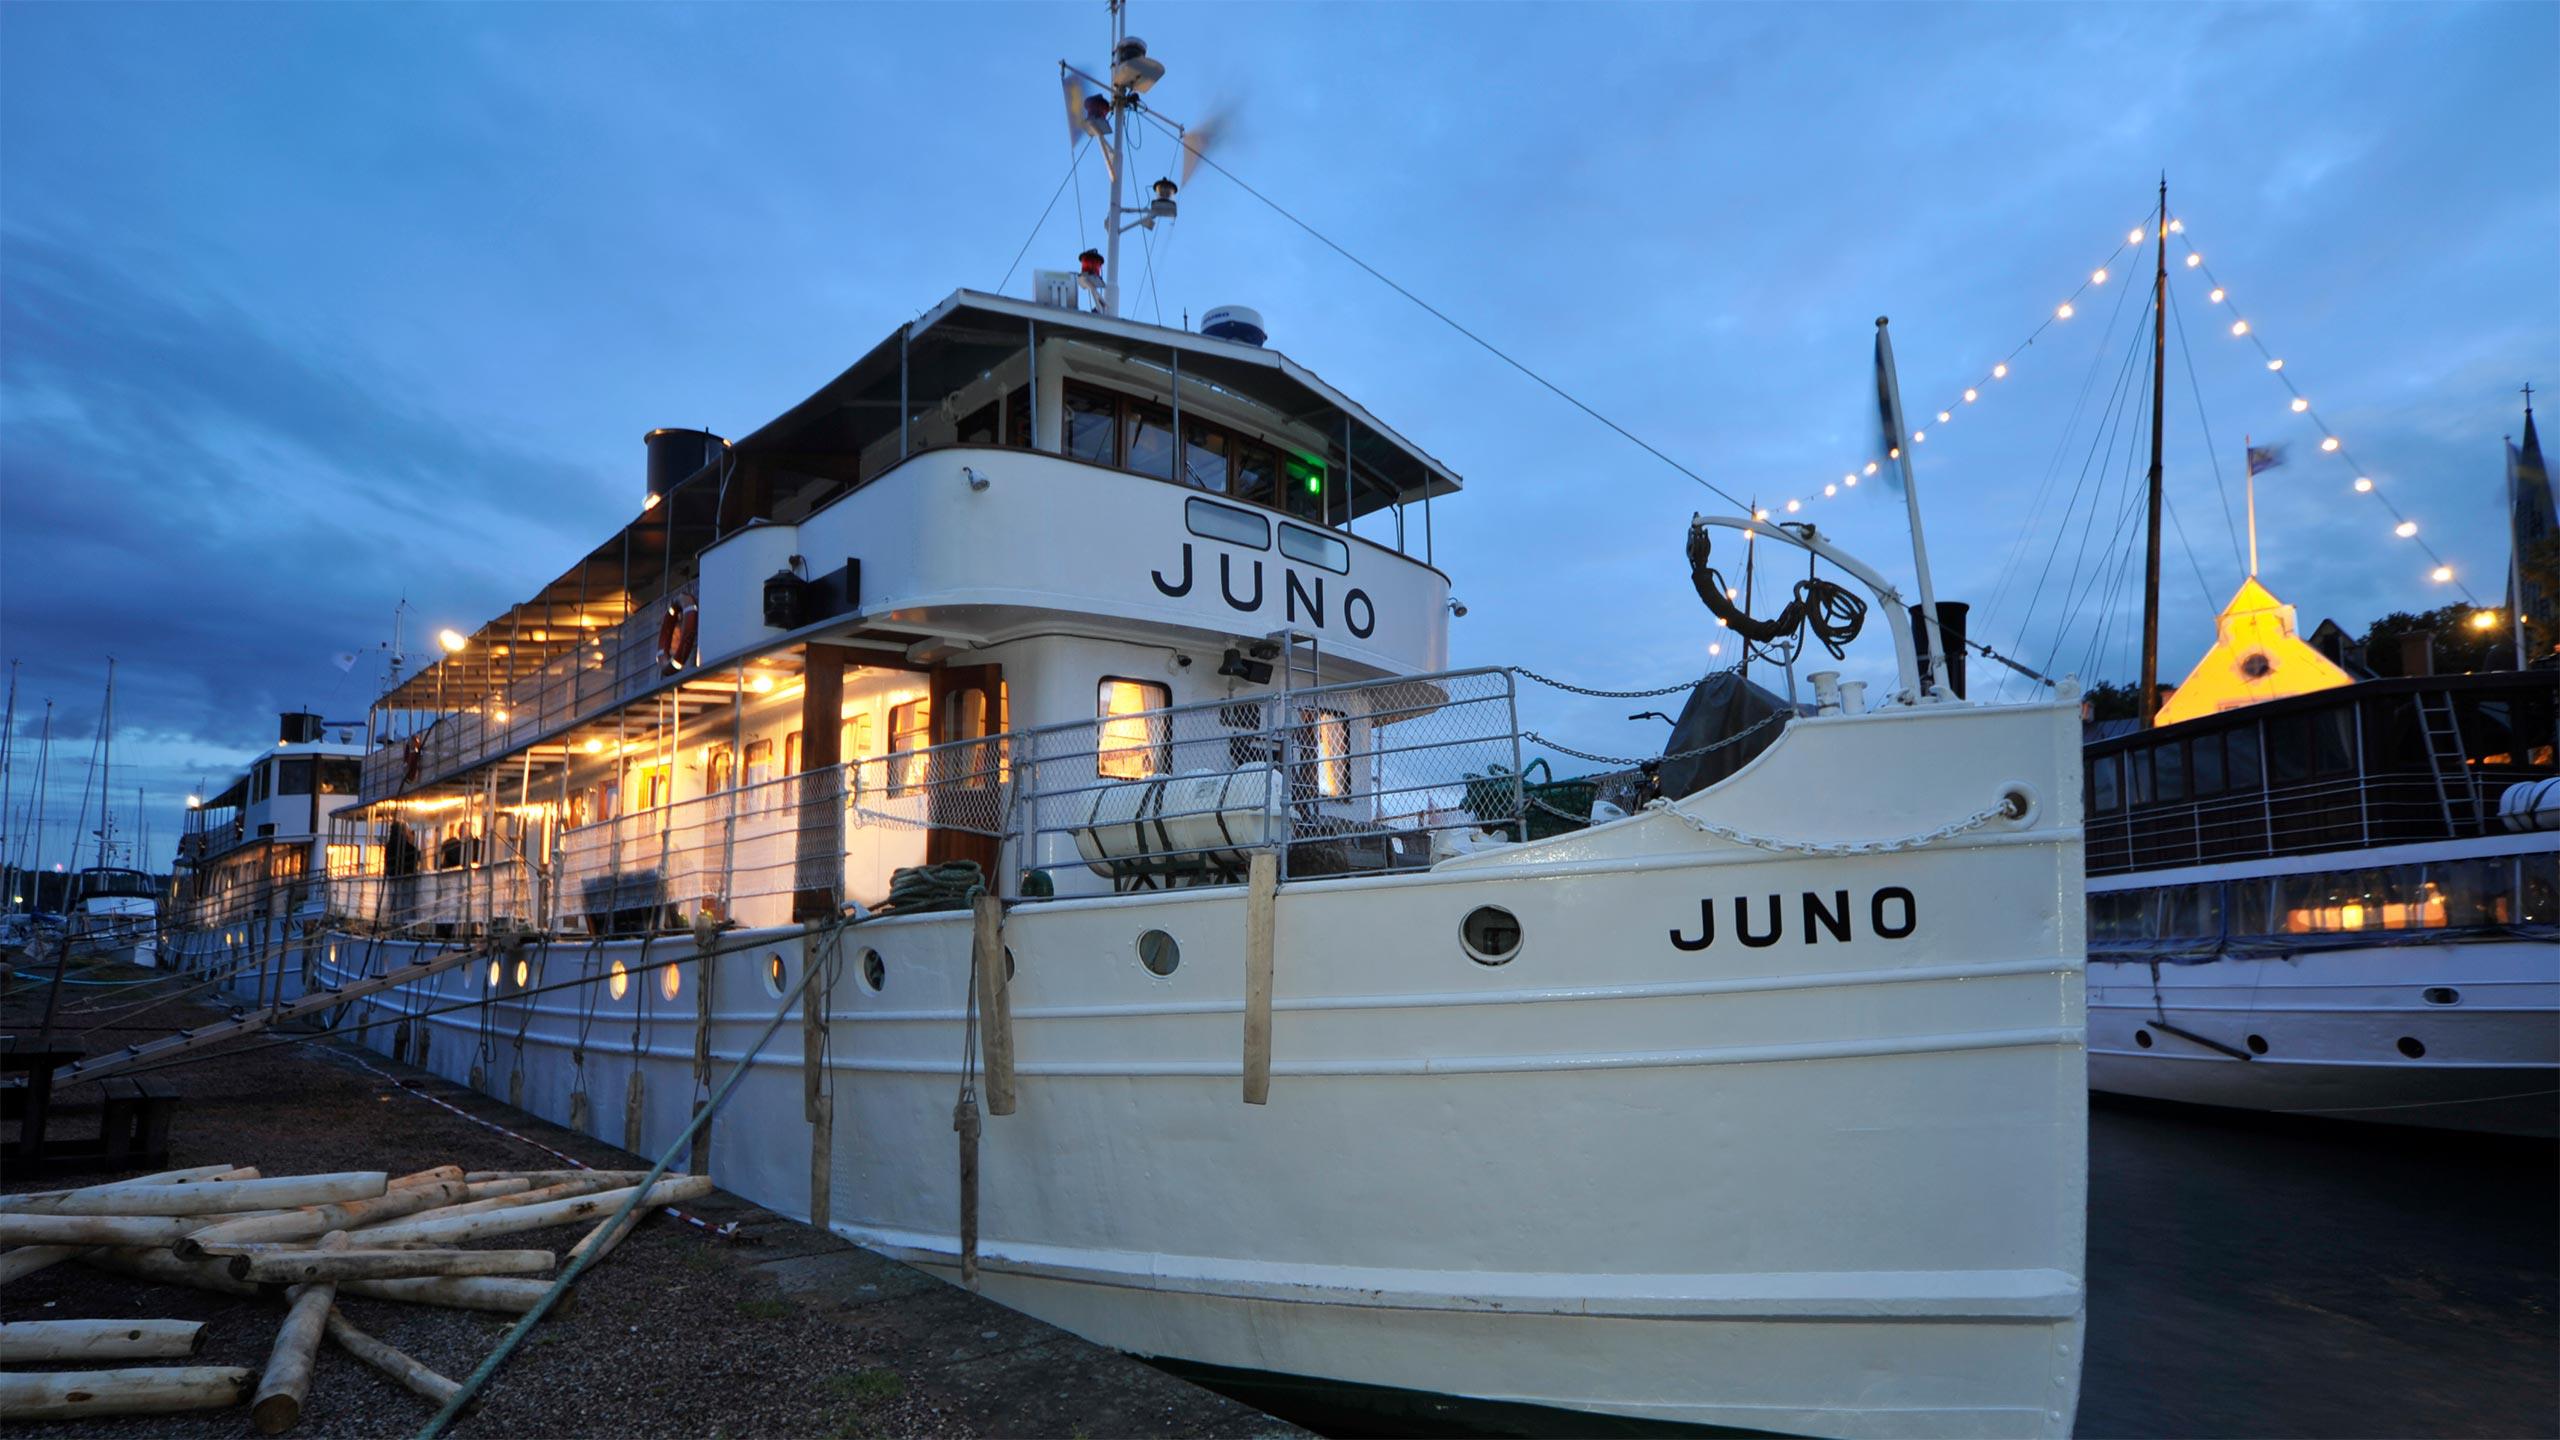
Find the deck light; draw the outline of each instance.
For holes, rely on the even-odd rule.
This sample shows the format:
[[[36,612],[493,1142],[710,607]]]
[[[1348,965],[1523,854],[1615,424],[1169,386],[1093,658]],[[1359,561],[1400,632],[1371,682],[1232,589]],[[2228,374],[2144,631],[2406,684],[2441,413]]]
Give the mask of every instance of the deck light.
[[[2449,565],[2439,565],[2431,573],[2431,579],[2439,584],[2452,581],[2454,572]]]
[[[2249,324],[2244,320],[2235,320],[2230,328],[2230,332],[2234,337],[2245,336],[2249,331]]]
[[[2189,268],[2197,268],[2202,264],[2200,254],[2191,252],[2186,258],[2185,265]]]
[[[2267,363],[2267,369],[2272,372],[2280,372],[2284,367],[2285,362],[2280,358],[2271,358]]]
[[[2325,437],[2321,442],[2320,449],[2324,452],[2336,452],[2340,447],[2341,441],[2333,435]]]
[[[2370,493],[2373,488],[2373,483],[2368,477],[2358,476],[2355,481],[2353,488],[2359,493]]]
[[[2056,318],[2066,320],[2070,318],[2076,313],[2072,303],[2064,302],[2057,307]]]
[[[201,809],[203,802],[200,795],[191,794],[186,797],[186,809]]]
[[[2395,534],[2402,538],[2414,538],[2418,531],[2416,522],[2409,520],[2402,520],[2395,528]]]
[[[1968,387],[1963,393],[1963,399],[1967,404],[1974,403],[1978,398],[1978,389]]]
[[[466,648],[468,641],[460,632],[450,628],[439,630],[438,643],[448,654],[458,654]]]
[[[2102,267],[2092,272],[2091,283],[2097,285],[2103,285],[2108,278],[2108,271]]]
[[[2309,407],[2309,401],[2304,397],[2296,396],[2291,403],[2292,410],[2296,413],[2306,412]]]
[[[2225,289],[2217,286],[2209,292],[2209,301],[2218,304],[2223,302],[2227,293]]]
[[[655,509],[663,497],[655,491],[644,495],[643,508],[644,512]]]
[[[2004,361],[1993,366],[1992,374],[1994,379],[2005,378],[2009,371],[2009,368]]]
[[[584,753],[592,755],[600,753],[603,747],[601,740],[592,738],[584,742],[581,748]]]
[[[2144,237],[2144,232],[2140,227],[2136,227],[2128,233],[2128,245],[2139,245]]]

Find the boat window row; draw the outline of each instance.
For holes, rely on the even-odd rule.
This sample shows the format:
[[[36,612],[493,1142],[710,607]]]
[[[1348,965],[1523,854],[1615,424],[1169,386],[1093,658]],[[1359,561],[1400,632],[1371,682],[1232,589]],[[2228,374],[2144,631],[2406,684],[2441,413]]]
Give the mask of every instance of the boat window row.
[[[1186,503],[1186,525],[1190,533],[1205,538],[1266,550],[1272,547],[1272,526],[1267,518],[1256,512],[1196,497]],[[1343,574],[1349,570],[1349,546],[1336,536],[1284,520],[1278,525],[1278,548],[1284,556]]]
[[[2255,937],[2294,937],[2398,931],[2461,930],[2560,923],[2560,853],[2418,862],[2091,893],[2087,903],[2088,936],[2093,944]]]
[[[1188,414],[1181,417],[1182,439],[1177,446],[1171,407],[1084,382],[1071,380],[1064,385],[1062,447],[1068,458],[1183,483],[1323,523],[1327,510],[1327,463],[1254,435]],[[1029,403],[1026,390],[1017,390],[1007,404],[1017,417],[1007,443],[1028,446]],[[962,434],[974,433],[971,421],[963,421]]]
[[[316,788],[321,795],[356,795],[360,784],[362,761],[360,757],[294,756],[262,761],[250,770],[247,804],[259,804],[272,797],[309,796]]]

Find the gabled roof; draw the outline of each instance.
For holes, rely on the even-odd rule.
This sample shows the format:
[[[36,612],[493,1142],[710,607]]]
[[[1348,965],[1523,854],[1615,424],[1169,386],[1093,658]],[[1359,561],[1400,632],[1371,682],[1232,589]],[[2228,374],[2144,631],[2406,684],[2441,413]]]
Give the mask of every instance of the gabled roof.
[[[2167,725],[2253,704],[2353,684],[2352,677],[2297,635],[2295,612],[2253,577],[2247,578],[2217,619],[2217,639],[2158,713],[2155,725]]]

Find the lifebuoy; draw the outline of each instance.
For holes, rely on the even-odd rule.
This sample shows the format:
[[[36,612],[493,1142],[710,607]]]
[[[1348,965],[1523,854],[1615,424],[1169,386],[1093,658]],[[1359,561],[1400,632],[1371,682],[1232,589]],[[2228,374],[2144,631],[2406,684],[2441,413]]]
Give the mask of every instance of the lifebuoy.
[[[698,609],[692,598],[687,596],[669,602],[661,626],[658,645],[658,652],[668,674],[680,670],[692,662],[697,636]]]
[[[409,737],[404,747],[404,786],[415,782],[419,779],[422,767],[425,744],[424,732],[420,732]]]

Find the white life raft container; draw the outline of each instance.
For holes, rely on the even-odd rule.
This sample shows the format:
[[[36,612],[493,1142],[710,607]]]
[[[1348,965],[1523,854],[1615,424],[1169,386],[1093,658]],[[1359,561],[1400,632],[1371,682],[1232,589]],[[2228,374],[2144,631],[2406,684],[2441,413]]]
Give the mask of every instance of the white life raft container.
[[[1175,861],[1186,867],[1242,867],[1251,851],[1270,847],[1287,835],[1287,816],[1270,810],[1272,772],[1266,768],[1226,772],[1196,772],[1104,785],[1093,793],[1085,819],[1073,832],[1078,852],[1095,873],[1108,877],[1165,869]]]

